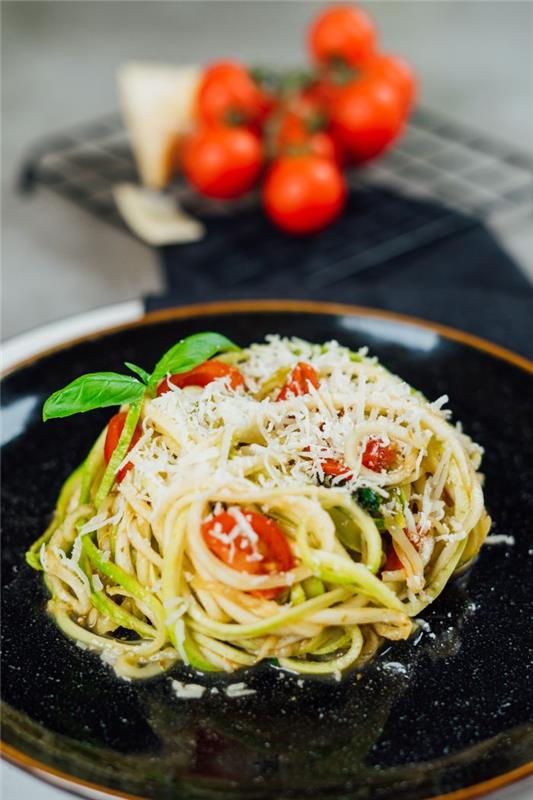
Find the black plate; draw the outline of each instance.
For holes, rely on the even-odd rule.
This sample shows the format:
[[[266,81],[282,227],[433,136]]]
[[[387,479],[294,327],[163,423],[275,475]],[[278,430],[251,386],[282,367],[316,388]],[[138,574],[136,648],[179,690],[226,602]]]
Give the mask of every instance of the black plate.
[[[3,682],[5,755],[19,765],[70,776],[72,791],[82,791],[84,782],[115,792],[150,798],[253,800],[314,797],[323,800],[418,799],[464,789],[454,796],[468,797],[526,774],[533,745],[532,708],[532,652],[533,477],[532,364],[462,335],[389,315],[348,308],[290,303],[247,303],[176,311],[147,317],[142,323],[74,343],[19,367],[4,380],[2,417],[6,442],[3,448]],[[390,645],[361,673],[348,675],[339,684],[332,679],[304,680],[263,667],[238,677],[257,690],[257,695],[227,701],[220,692],[195,701],[179,701],[172,693],[168,676],[141,683],[123,683],[95,656],[83,651],[62,636],[43,612],[45,599],[41,578],[24,564],[23,552],[45,527],[61,483],[82,458],[109,414],[105,411],[42,425],[39,420],[42,398],[82,372],[119,369],[126,359],[149,367],[168,346],[180,337],[205,329],[218,330],[244,345],[274,331],[319,341],[334,338],[354,348],[367,344],[387,366],[433,398],[447,392],[456,417],[485,448],[486,496],[496,533],[515,536],[515,545],[487,546],[470,572],[447,587],[440,599],[423,615],[431,629],[407,642]],[[229,679],[217,675],[208,680],[219,686]]]

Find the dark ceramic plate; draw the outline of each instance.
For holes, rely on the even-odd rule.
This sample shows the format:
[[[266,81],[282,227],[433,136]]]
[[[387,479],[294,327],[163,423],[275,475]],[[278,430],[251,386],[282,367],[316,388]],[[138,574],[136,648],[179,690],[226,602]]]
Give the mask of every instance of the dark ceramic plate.
[[[314,797],[323,800],[413,800],[454,792],[453,797],[472,797],[527,774],[533,745],[532,698],[533,432],[531,405],[533,364],[463,334],[387,314],[346,307],[279,302],[197,307],[148,316],[137,324],[72,343],[20,366],[5,378],[2,410],[5,444],[3,448],[3,732],[5,756],[42,777],[63,776],[71,790],[90,795],[98,788],[111,794],[179,800],[271,800]],[[455,581],[424,615],[431,629],[407,642],[389,645],[363,672],[346,676],[340,683],[327,679],[299,680],[265,666],[241,677],[258,692],[250,697],[228,700],[220,693],[195,701],[177,700],[166,676],[141,683],[122,683],[99,660],[64,638],[44,613],[45,595],[40,577],[24,564],[23,552],[45,527],[61,483],[83,456],[109,414],[104,411],[41,425],[40,408],[44,396],[82,372],[119,369],[126,359],[148,367],[176,339],[205,328],[220,331],[244,345],[274,331],[320,342],[333,337],[355,349],[366,344],[387,366],[433,398],[448,392],[453,413],[485,448],[486,500],[494,521],[494,533],[512,535],[516,544],[486,546],[470,573]],[[226,676],[208,678],[215,684],[225,684]]]

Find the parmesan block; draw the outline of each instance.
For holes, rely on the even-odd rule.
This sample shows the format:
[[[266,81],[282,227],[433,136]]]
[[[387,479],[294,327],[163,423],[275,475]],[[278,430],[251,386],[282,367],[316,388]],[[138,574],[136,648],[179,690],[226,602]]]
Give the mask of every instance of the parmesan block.
[[[124,121],[129,133],[132,147],[142,181],[147,186],[158,189],[163,188],[171,179],[179,153],[181,140],[190,127],[201,73],[200,68],[195,66],[178,66],[141,62],[129,62],[120,67],[117,78],[120,104]]]

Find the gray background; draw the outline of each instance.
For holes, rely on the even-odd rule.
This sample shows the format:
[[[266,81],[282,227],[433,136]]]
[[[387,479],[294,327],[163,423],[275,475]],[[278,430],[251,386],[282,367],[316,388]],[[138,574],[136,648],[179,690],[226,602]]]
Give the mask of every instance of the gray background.
[[[2,250],[3,334],[8,337],[42,323],[105,304],[135,297],[161,288],[157,257],[148,248],[92,219],[68,203],[44,191],[29,199],[18,198],[13,190],[15,176],[26,151],[43,135],[116,108],[114,76],[117,65],[129,58],[195,63],[230,55],[253,63],[296,64],[304,60],[303,29],[315,10],[323,5],[309,2],[126,2],[82,2],[3,2],[2,56],[3,208]],[[533,149],[533,4],[528,2],[410,2],[394,0],[367,3],[380,28],[383,46],[409,57],[421,74],[423,103],[526,149]],[[530,220],[516,219],[502,229],[502,239],[524,268],[533,278],[533,238]],[[4,765],[1,776],[5,798],[30,797],[34,800],[52,800],[63,795]],[[531,796],[532,783],[508,790],[505,797]]]
[[[3,2],[3,12],[3,107],[3,334],[8,337],[39,324],[104,304],[135,297],[161,287],[157,258],[148,248],[104,225],[47,191],[23,200],[13,193],[14,178],[25,153],[43,135],[116,108],[114,78],[116,67],[127,58],[154,59],[173,62],[200,62],[230,55],[255,63],[296,64],[304,59],[303,29],[319,4],[307,2],[113,2]],[[380,27],[383,46],[407,56],[421,73],[421,101],[526,149],[533,148],[533,46],[533,2],[411,2],[395,1],[367,3]],[[516,219],[503,229],[504,242],[533,277],[533,226]]]

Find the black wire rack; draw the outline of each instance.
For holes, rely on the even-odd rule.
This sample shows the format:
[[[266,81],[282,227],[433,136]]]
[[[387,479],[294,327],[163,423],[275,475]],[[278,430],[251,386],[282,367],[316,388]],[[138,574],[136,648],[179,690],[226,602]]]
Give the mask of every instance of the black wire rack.
[[[354,275],[453,234],[481,220],[490,224],[504,216],[533,208],[533,160],[504,143],[448,119],[445,115],[422,108],[415,112],[402,139],[387,156],[365,169],[349,171],[350,200],[346,214],[326,232],[312,239],[312,248],[273,231],[260,213],[257,195],[229,206],[204,201],[179,180],[169,190],[182,205],[207,223],[207,236],[200,242],[180,246],[180,261],[189,259],[200,269],[216,257],[225,252],[231,267],[225,274],[229,286],[249,280],[268,263],[273,270],[285,266],[294,256],[304,261],[301,276],[307,287],[316,289]],[[139,180],[126,132],[117,113],[46,138],[29,155],[20,173],[20,190],[28,192],[40,187],[48,188],[113,226],[129,232],[118,212],[113,197],[113,186]],[[239,218],[239,225],[226,225],[228,218]]]

